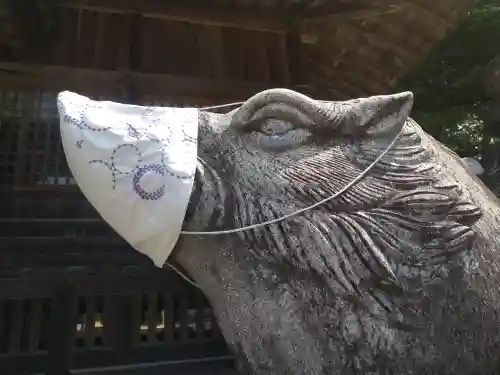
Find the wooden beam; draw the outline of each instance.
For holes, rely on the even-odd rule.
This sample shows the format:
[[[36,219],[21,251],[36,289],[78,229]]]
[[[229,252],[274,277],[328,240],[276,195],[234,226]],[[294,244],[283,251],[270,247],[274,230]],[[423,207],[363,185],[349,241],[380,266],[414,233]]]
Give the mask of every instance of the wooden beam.
[[[122,40],[123,46],[128,55],[126,60],[128,65],[123,64],[122,67],[127,72],[139,70],[140,68],[140,63],[142,47],[142,40],[141,35],[143,24],[143,18],[139,15],[133,14],[128,17],[130,17],[129,25],[127,21],[126,31],[128,31],[128,37]],[[124,91],[124,95],[128,100],[128,102],[135,104],[139,104],[140,99],[139,94],[133,82],[128,82],[128,84]]]
[[[338,22],[348,20],[358,20],[382,17],[388,15],[397,13],[403,10],[403,3],[402,3],[379,6],[371,5],[350,10],[338,10],[329,12],[325,12],[322,14],[314,14],[303,18],[299,23],[302,30],[313,30],[316,28],[328,25],[331,26]]]
[[[49,375],[70,374],[70,372],[73,356],[74,335],[77,318],[77,298],[74,287],[71,283],[63,281],[57,288],[51,304],[51,308],[53,312],[50,322],[50,328],[49,347],[46,374]]]
[[[227,8],[211,6],[198,7],[178,4],[169,4],[165,1],[150,0],[57,0],[57,5],[62,7],[91,10],[93,11],[122,14],[127,13],[141,14],[144,17],[157,18],[206,25],[224,27],[232,27],[242,29],[270,32],[286,33],[289,27],[289,20],[281,15],[267,11],[250,10],[241,8]]]
[[[351,1],[343,3],[340,3],[336,1],[330,1],[326,2],[321,6],[314,7],[310,10],[305,12],[302,18],[305,20],[321,19],[333,16],[345,15],[348,16],[351,14],[366,12],[370,13],[371,12],[383,11],[385,9],[389,9],[393,7],[399,7],[404,4],[405,1],[401,0],[358,0],[356,1]]]
[[[259,92],[273,87],[271,83],[235,81],[163,74],[154,74],[134,72],[91,69],[75,68],[58,66],[36,65],[0,62],[0,88],[20,89],[69,90],[97,93],[102,92],[107,94],[120,93],[127,84],[132,84],[139,94],[162,95],[174,95],[215,99],[219,98],[226,99],[245,99]]]
[[[135,35],[133,35],[133,23],[137,22],[135,15],[130,14],[125,16],[120,19],[120,29],[117,50],[117,64],[116,69],[122,71],[129,71],[130,69],[131,59],[132,55],[131,50],[132,49],[131,42]]]
[[[304,69],[304,58],[302,46],[300,40],[300,33],[296,25],[291,32],[287,35],[285,43],[286,43],[287,59],[286,63],[288,67],[289,74],[289,78],[292,84],[293,85],[302,84],[306,81],[304,77],[305,72]]]
[[[105,47],[104,43],[105,41],[105,37],[106,29],[108,18],[106,14],[101,13],[97,15],[96,38],[96,42],[94,46],[94,52],[92,64],[92,68],[99,68],[101,61],[102,54]]]
[[[276,65],[282,68],[278,70],[281,72],[281,82],[287,86],[293,85],[292,84],[291,68],[289,58],[290,57],[289,52],[288,46],[289,40],[289,34],[287,35],[279,36],[278,43]]]

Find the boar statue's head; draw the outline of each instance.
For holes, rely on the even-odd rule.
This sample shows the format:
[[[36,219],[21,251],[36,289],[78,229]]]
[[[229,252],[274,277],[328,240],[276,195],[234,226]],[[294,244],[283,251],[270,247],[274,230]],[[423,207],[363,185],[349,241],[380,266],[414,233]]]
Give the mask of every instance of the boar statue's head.
[[[230,113],[222,114],[199,111],[196,173],[183,226],[183,232],[218,232],[238,228],[245,230],[211,235],[181,235],[170,258],[179,263],[202,289],[212,306],[223,334],[238,360],[239,370],[244,374],[305,374],[309,375],[354,374],[496,374],[500,348],[499,258],[496,251],[500,244],[500,210],[495,198],[467,168],[458,156],[425,133],[409,116],[413,101],[411,92],[340,102],[317,101],[291,90],[275,89],[256,94]],[[280,221],[250,229],[245,227],[281,218],[332,196],[331,200]]]

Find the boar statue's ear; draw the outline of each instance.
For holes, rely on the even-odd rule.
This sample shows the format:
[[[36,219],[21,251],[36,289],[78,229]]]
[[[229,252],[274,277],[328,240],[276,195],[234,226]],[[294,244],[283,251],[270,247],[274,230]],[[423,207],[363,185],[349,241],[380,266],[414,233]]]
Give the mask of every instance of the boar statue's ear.
[[[322,105],[328,111],[334,111],[338,112],[338,127],[336,130],[342,135],[364,135],[373,136],[400,131],[409,116],[413,105],[413,94],[410,92],[403,92],[398,94],[377,96],[346,101],[344,102],[332,102]]]
[[[405,318],[399,309],[411,293],[417,293],[424,284],[431,282],[437,273],[456,255],[470,247],[475,237],[473,225],[481,216],[481,210],[471,202],[465,201],[455,192],[453,184],[444,184],[433,175],[432,150],[419,135],[415,136],[414,127],[402,128],[408,122],[414,95],[406,92],[401,94],[373,97],[342,102],[319,102],[321,116],[329,120],[313,124],[331,133],[353,139],[355,142],[341,142],[341,158],[328,145],[312,156],[296,160],[282,173],[292,185],[302,189],[300,197],[321,197],[336,193],[343,186],[342,179],[348,182],[357,176],[380,155],[398,132],[402,131],[397,143],[370,171],[368,176],[353,186],[336,201],[279,224],[280,231],[268,230],[276,238],[275,263],[282,264],[282,257],[301,270],[309,270],[322,278],[337,296],[343,295],[368,306],[374,315],[380,311],[394,317],[399,325]],[[269,217],[283,209],[278,202],[269,210]],[[302,188],[302,181],[307,181],[307,186]],[[272,246],[265,257],[274,251]]]

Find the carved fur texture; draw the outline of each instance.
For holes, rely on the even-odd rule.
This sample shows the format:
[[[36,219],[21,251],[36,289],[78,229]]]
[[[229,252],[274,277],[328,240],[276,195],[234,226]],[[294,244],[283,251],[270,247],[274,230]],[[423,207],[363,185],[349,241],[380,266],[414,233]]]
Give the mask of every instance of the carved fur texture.
[[[343,102],[320,102],[292,91],[276,89],[257,94],[229,114],[200,113],[199,180],[195,212],[186,224],[186,230],[217,230],[239,228],[277,218],[311,205],[337,192],[359,175],[376,159],[400,132],[399,138],[390,150],[360,181],[335,199],[302,214],[272,225],[231,235],[183,237],[178,246],[177,259],[203,289],[212,305],[226,340],[238,359],[242,374],[306,374],[310,375],[389,374],[497,374],[500,351],[500,305],[498,284],[499,206],[487,189],[463,167],[456,155],[424,133],[409,116],[413,101],[412,93],[373,97]]]

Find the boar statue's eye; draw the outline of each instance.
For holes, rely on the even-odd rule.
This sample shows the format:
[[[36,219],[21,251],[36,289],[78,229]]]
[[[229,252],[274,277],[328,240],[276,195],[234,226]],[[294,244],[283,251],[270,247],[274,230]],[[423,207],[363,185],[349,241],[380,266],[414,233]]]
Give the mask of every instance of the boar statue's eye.
[[[268,119],[264,121],[260,124],[261,125],[256,127],[256,131],[269,136],[276,135],[283,135],[294,129],[294,126],[289,122],[276,119]]]
[[[279,119],[267,119],[262,121],[258,121],[251,126],[250,131],[260,148],[265,151],[276,152],[281,152],[298,147],[306,143],[310,139],[311,135],[310,131],[306,128],[302,127],[298,127],[288,121]]]

